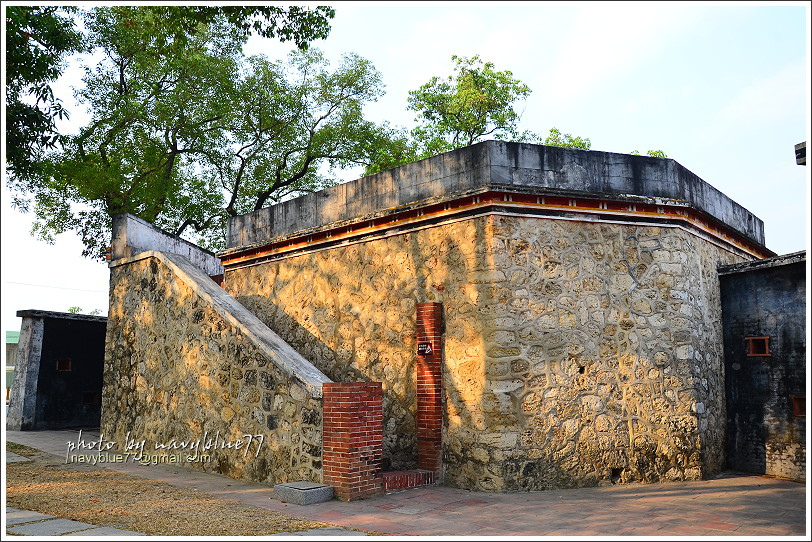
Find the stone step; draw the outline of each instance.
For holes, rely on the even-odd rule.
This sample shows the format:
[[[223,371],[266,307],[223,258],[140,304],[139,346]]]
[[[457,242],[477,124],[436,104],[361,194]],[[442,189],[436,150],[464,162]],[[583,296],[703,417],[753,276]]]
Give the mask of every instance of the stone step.
[[[308,505],[327,501],[332,499],[334,494],[333,487],[328,485],[305,481],[292,482],[279,484],[274,485],[274,498],[283,502],[301,505]]]
[[[416,469],[416,470],[381,472],[381,477],[383,481],[384,492],[387,494],[402,491],[409,489],[431,485],[435,484],[435,479],[434,472],[425,470]]]

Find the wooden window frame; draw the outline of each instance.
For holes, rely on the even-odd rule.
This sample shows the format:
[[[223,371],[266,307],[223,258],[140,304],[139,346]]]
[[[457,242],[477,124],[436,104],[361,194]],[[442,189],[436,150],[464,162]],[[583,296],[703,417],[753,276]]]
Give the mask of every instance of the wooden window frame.
[[[750,337],[744,337],[748,344],[747,353],[745,354],[749,357],[770,357],[771,355],[769,345],[770,336],[754,336]],[[763,344],[763,348],[755,347],[753,346],[759,344]]]
[[[798,394],[792,394],[788,397],[790,397],[792,407],[793,417],[800,418],[805,418],[806,406],[806,396]]]

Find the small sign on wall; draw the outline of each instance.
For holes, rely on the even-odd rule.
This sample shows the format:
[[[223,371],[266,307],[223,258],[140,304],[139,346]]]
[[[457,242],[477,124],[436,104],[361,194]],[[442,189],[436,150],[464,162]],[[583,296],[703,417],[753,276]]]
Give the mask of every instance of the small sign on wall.
[[[430,342],[422,342],[418,343],[417,354],[421,356],[430,355],[433,353],[432,346]]]

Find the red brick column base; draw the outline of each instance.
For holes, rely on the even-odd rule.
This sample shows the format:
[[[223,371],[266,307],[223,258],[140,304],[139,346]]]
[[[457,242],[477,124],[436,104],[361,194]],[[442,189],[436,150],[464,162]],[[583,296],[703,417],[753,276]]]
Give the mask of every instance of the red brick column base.
[[[348,383],[324,383],[323,388],[323,483],[333,486],[337,498],[346,501],[358,500],[383,493],[383,485],[379,475],[382,457],[383,418],[382,413],[382,386],[380,382],[352,382]]]
[[[443,415],[442,392],[442,303],[426,302],[417,304],[416,341],[418,346],[417,361],[417,422],[418,468],[440,474],[442,463],[442,433]]]

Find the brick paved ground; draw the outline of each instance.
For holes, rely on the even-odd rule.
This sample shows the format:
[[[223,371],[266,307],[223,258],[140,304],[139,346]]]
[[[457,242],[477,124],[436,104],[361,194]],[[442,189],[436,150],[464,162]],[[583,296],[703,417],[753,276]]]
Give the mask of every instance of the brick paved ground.
[[[473,492],[440,486],[416,489],[350,503],[335,500],[306,506],[283,503],[273,499],[273,487],[164,465],[152,466],[127,464],[114,466],[119,470],[183,487],[191,487],[217,496],[236,499],[244,503],[334,525],[395,535],[548,536],[606,536],[621,535],[673,537],[678,536],[781,536],[806,538],[809,532],[806,485],[762,476],[727,474],[705,481],[647,485],[637,484],[567,490],[497,494]],[[76,432],[62,431],[6,432],[8,440],[64,456],[67,439],[76,438]]]

